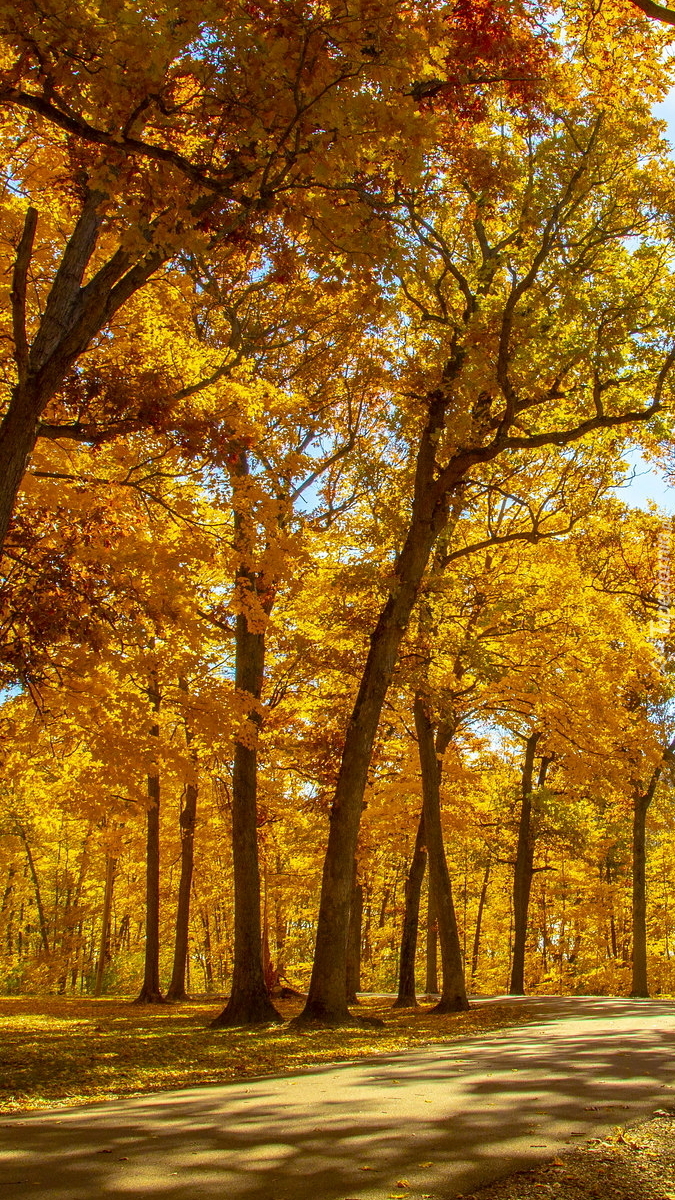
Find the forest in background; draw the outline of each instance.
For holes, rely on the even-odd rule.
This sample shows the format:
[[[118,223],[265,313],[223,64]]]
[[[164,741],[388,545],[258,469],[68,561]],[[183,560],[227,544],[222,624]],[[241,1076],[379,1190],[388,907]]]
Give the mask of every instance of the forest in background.
[[[423,2],[202,4],[197,8],[121,3],[95,14],[83,3],[2,7],[2,367],[6,398],[0,436],[1,627],[0,988],[4,993],[135,994],[147,1004],[203,992],[229,996],[221,1025],[277,1020],[274,997],[284,985],[309,993],[302,1020],[348,1022],[357,990],[397,992],[404,1007],[421,991],[440,993],[439,1012],[466,1009],[468,992],[673,993],[675,986],[671,522],[621,500],[632,448],[672,472],[675,162],[651,106],[672,88],[669,10],[643,3]]]

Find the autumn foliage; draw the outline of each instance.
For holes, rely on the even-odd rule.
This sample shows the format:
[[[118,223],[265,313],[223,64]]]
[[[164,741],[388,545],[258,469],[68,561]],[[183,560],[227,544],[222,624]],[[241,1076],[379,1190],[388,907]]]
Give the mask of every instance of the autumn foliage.
[[[642,5],[514,2],[261,4],[0,4],[2,131],[0,533],[5,542],[0,597],[0,985],[6,992],[127,993],[152,1004],[205,992],[230,997],[216,1024],[272,1022],[284,986],[308,996],[298,1021],[350,1022],[359,990],[440,995],[439,1013],[467,1007],[467,992],[674,990],[670,525],[662,510],[635,508],[622,490],[638,453],[670,470],[675,349],[672,154],[650,106],[670,89],[670,30]]]

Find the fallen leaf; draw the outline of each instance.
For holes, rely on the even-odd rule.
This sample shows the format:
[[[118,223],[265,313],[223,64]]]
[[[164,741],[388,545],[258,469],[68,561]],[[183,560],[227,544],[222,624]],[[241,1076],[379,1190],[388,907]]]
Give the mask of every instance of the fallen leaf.
[[[419,1167],[424,1168],[434,1165],[434,1162],[430,1161],[426,1161],[428,1162],[422,1162],[418,1164]]]
[[[374,1171],[376,1168],[372,1166],[368,1165],[364,1165],[359,1167],[360,1170],[365,1171]]]
[[[552,1165],[559,1166],[563,1166],[565,1165],[564,1160],[558,1157],[556,1157],[552,1159]]]

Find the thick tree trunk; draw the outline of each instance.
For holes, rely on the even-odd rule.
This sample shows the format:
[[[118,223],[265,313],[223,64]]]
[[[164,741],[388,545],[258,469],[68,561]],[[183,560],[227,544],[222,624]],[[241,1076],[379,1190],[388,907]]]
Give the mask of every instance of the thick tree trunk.
[[[491,862],[489,859],[485,868],[479,899],[472,952],[471,979],[473,980],[477,972],[479,958],[482,923],[483,916],[491,870]]]
[[[99,953],[95,977],[94,996],[100,996],[102,991],[103,978],[105,967],[110,957],[110,927],[113,893],[116,865],[116,860],[109,852],[106,856],[106,872],[101,924],[101,932],[99,946]]]
[[[398,994],[393,1008],[417,1007],[415,980],[415,964],[418,934],[420,899],[427,858],[424,824],[424,813],[419,818],[413,854],[405,886],[405,904],[400,953]]]
[[[537,744],[541,737],[541,732],[533,732],[527,740],[521,787],[521,803],[517,849],[514,871],[513,898],[514,939],[510,989],[510,995],[524,995],[524,971],[529,905],[533,873],[534,849],[534,836],[532,826],[532,789],[534,765]],[[543,757],[536,788],[543,788],[551,758]]]
[[[363,905],[363,886],[356,881],[356,870],[355,870],[348,936],[347,957],[347,988],[348,1004],[358,1004],[357,993],[361,991],[361,956]]]
[[[254,710],[248,719],[247,744],[240,738],[235,747],[232,792],[232,831],[234,882],[234,956],[231,995],[225,1008],[211,1024],[216,1027],[265,1023],[282,1019],[271,1001],[265,982],[262,959],[261,902],[257,825],[257,740],[260,723],[259,713]],[[263,677],[265,642],[263,633],[250,631],[245,613],[237,615],[236,642],[235,686],[256,701],[260,699]]]
[[[247,525],[250,516],[241,507],[236,488],[250,474],[246,452],[241,450],[233,470],[235,543],[241,555],[236,587],[241,607],[236,619],[235,640],[235,687],[238,693],[249,696],[250,708],[244,731],[235,744],[232,785],[232,835],[234,890],[234,949],[231,993],[227,1006],[212,1023],[213,1027],[250,1025],[283,1020],[271,1000],[265,979],[262,955],[261,896],[257,824],[257,749],[262,720],[259,709],[264,677],[265,643],[264,622],[269,615],[273,601],[273,589],[249,566],[252,550]]]
[[[347,728],[340,770],[331,812],[327,850],[324,862],[314,961],[307,1002],[299,1021],[315,1020],[330,1024],[351,1022],[346,993],[346,955],[350,905],[352,864],[356,849],[368,769],[384,700],[391,682],[399,646],[407,628],[433,545],[447,519],[447,502],[450,485],[440,492],[434,485],[436,444],[442,430],[449,397],[443,392],[432,399],[418,454],[412,517],[406,538],[395,565],[390,595],[376,623],[354,708]],[[469,463],[458,472],[458,479],[467,471]]]
[[[189,998],[185,986],[185,981],[189,939],[190,902],[194,857],[194,838],[198,793],[197,783],[187,783],[183,805],[180,816],[181,852],[181,868],[178,892],[176,916],[174,957],[171,980],[167,993],[167,1002],[183,1002]]]
[[[429,864],[429,874],[435,900],[442,969],[441,998],[432,1011],[439,1013],[466,1011],[469,1006],[466,992],[461,949],[444,846],[441,819],[439,754],[440,746],[434,736],[434,730],[424,697],[418,692],[415,697],[414,712],[422,779],[424,824]]]
[[[161,1004],[166,1002],[161,992],[159,969],[160,869],[160,780],[157,766],[148,773],[147,780],[148,807],[146,833],[146,923],[144,977],[141,991],[134,1002],[138,1004],[147,1003]],[[154,712],[159,713],[160,697],[157,682],[153,679],[148,691]],[[159,739],[159,723],[154,723],[150,730],[150,736]]]

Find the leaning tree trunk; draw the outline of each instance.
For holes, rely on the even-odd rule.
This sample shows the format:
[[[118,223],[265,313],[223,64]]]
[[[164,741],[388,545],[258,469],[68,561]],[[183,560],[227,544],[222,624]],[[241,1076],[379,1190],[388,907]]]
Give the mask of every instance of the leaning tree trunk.
[[[149,771],[147,778],[148,809],[147,814],[146,859],[146,929],[143,985],[134,1003],[150,1003],[161,1004],[165,1002],[161,991],[159,969],[160,866],[160,781],[158,765]],[[148,691],[154,712],[158,714],[160,706],[160,696],[156,676],[152,681]],[[159,738],[159,723],[155,721],[150,730],[151,737]]]
[[[491,869],[491,860],[487,860],[479,900],[472,952],[471,979],[473,980],[477,972],[479,957],[483,915],[486,901]]]
[[[436,447],[442,432],[450,394],[451,373],[462,365],[459,358],[448,370],[444,388],[432,396],[417,458],[413,510],[407,535],[394,567],[390,597],[382,608],[374,630],[354,707],[346,732],[343,753],[331,814],[323,874],[312,975],[306,1005],[298,1020],[338,1024],[354,1021],[348,1010],[346,987],[346,955],[351,895],[352,864],[356,849],[368,771],[382,708],[391,681],[399,647],[407,628],[434,542],[448,521],[448,499],[453,488],[467,472],[471,464],[468,458],[457,466],[456,479],[445,478],[442,489],[436,485]]]
[[[521,787],[521,802],[517,848],[514,871],[513,894],[514,936],[513,956],[510,983],[510,995],[524,995],[524,970],[529,904],[533,874],[534,848],[534,836],[532,826],[532,785],[536,748],[542,732],[533,732],[527,740]],[[537,787],[543,788],[551,758],[542,758]]]
[[[281,1017],[271,1000],[265,980],[262,956],[261,895],[258,849],[257,776],[258,741],[262,722],[260,707],[264,676],[265,642],[264,622],[271,609],[274,593],[268,588],[263,596],[264,580],[251,569],[247,561],[250,556],[245,514],[235,506],[234,518],[235,540],[243,554],[236,583],[241,607],[236,620],[235,643],[235,686],[237,693],[249,697],[249,713],[235,745],[232,785],[232,830],[234,897],[234,949],[231,993],[226,1007],[212,1023],[214,1027],[247,1025],[282,1021]],[[237,460],[235,483],[249,475],[249,467],[245,451],[241,451]]]
[[[423,880],[426,867],[427,853],[425,841],[424,815],[422,812],[418,825],[413,854],[405,886],[405,903],[400,955],[398,993],[393,1008],[404,1008],[417,1007],[417,1001],[415,983],[415,962],[418,936],[420,900]]]
[[[194,839],[198,794],[198,786],[195,780],[186,784],[179,821],[181,841],[181,867],[177,903],[175,933],[174,956],[171,980],[167,993],[167,1000],[171,1002],[181,1002],[189,999],[185,984],[189,939],[190,902],[194,862]],[[188,750],[192,742],[192,731],[186,720],[185,725],[185,734]],[[179,683],[180,691],[187,692],[187,682],[182,678]],[[192,765],[196,768],[196,763],[192,755]]]
[[[439,752],[440,746],[434,736],[434,730],[424,697],[418,691],[414,703],[414,714],[422,779],[424,824],[429,863],[429,874],[435,900],[442,968],[441,998],[432,1011],[438,1013],[464,1011],[470,1008],[466,993],[461,949],[444,846],[441,820]]]

